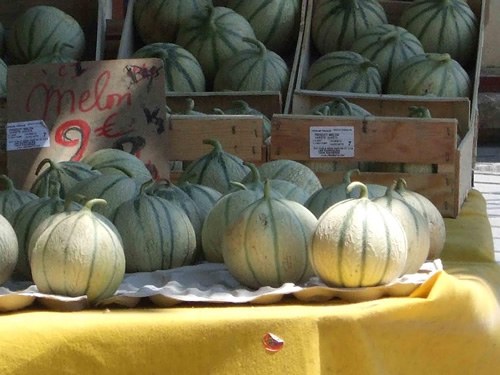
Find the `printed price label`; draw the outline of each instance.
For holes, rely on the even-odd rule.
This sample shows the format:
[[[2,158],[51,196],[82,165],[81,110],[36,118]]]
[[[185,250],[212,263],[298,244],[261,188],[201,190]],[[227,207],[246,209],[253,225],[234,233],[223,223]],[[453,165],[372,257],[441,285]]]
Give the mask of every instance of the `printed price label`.
[[[22,150],[29,149],[50,147],[50,135],[49,130],[43,120],[34,120],[36,121],[19,122],[7,123],[7,151]]]
[[[310,158],[326,158],[337,157],[341,158],[346,157],[354,157],[354,127],[310,127]]]

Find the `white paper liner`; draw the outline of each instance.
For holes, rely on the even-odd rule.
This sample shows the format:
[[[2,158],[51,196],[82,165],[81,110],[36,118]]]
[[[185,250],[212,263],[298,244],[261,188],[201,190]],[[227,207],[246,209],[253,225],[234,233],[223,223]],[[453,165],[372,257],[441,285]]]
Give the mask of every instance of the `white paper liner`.
[[[403,276],[389,285],[360,288],[335,288],[327,286],[317,278],[313,278],[303,285],[287,283],[278,288],[265,287],[255,290],[242,286],[232,277],[224,264],[206,263],[161,271],[126,274],[115,295],[100,302],[100,306],[116,304],[127,307],[134,307],[139,303],[141,298],[148,298],[155,304],[162,307],[168,307],[185,302],[222,303],[239,304],[243,303],[262,304],[278,303],[286,295],[292,295],[302,302],[325,302],[334,298],[339,298],[351,302],[358,302],[372,300],[387,296],[401,297],[409,295],[435,273],[443,269],[441,261],[436,260],[424,264],[418,273]],[[89,306],[86,296],[76,297],[67,297],[40,293],[35,285],[25,282],[8,282],[0,288],[0,312],[19,310],[30,305],[37,299],[48,309],[62,311],[75,311],[84,309]]]

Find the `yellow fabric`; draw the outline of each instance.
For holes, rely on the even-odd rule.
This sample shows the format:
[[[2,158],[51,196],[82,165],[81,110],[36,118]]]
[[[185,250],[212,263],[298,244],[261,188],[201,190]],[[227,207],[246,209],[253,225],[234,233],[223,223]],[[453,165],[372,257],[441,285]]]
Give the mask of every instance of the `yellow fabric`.
[[[337,300],[322,304],[303,304],[291,297],[279,304],[270,306],[238,306],[184,305],[180,307],[95,310],[72,313],[47,312],[40,308],[0,316],[0,374],[184,374],[258,374],[405,375],[419,374],[460,375],[486,375],[500,373],[500,312],[497,291],[500,286],[500,269],[492,260],[492,244],[490,227],[485,219],[484,199],[476,192],[472,192],[464,208],[464,216],[446,223],[450,234],[446,250],[445,270],[437,274],[414,292],[410,297],[382,299],[363,303],[351,304]],[[260,341],[268,331],[285,340],[284,349],[275,353],[267,352]],[[462,222],[474,226],[472,230]]]

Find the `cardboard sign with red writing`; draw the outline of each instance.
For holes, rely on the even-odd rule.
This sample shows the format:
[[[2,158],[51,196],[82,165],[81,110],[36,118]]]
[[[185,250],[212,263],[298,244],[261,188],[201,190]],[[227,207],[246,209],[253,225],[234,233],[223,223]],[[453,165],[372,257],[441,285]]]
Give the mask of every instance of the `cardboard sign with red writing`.
[[[10,66],[8,72],[8,88],[7,163],[8,173],[18,188],[29,189],[35,178],[35,171],[40,161],[48,157],[56,161],[80,161],[84,156],[103,148],[118,148],[134,154],[143,161],[155,177],[168,177],[168,162],[166,146],[166,117],[163,63],[158,59],[131,59],[123,60],[81,62],[72,64],[26,65]]]

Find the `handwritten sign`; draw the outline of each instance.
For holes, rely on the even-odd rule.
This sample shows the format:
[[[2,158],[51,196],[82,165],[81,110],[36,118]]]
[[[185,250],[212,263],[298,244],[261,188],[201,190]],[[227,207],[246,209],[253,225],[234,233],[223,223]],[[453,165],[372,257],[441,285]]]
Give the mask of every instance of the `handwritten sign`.
[[[35,170],[41,160],[48,158],[58,161],[79,161],[88,154],[103,148],[118,148],[131,153],[140,158],[157,177],[168,177],[168,161],[166,149],[164,78],[163,63],[158,59],[129,59],[119,60],[82,62],[70,64],[30,65],[10,66],[8,72],[8,124],[44,122],[51,135],[46,143],[40,142],[31,144],[32,148],[12,148],[8,153],[7,162],[8,174],[20,188],[29,189],[35,178]],[[7,141],[14,142],[13,134]]]

